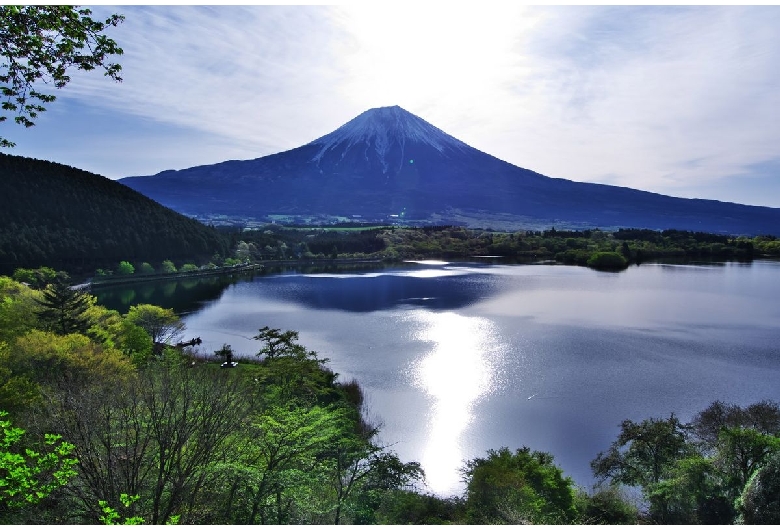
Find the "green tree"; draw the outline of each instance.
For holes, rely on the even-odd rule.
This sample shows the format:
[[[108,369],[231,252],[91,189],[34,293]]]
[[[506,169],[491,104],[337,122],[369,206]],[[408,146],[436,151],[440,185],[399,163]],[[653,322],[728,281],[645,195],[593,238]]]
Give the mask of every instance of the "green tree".
[[[4,419],[7,413],[0,410],[0,507],[4,508],[0,513],[16,508],[21,508],[38,503],[55,490],[66,484],[76,473],[73,469],[77,462],[71,455],[75,445],[62,441],[59,435],[46,434],[43,448],[37,451],[29,447],[20,447],[25,431],[12,425],[10,421]],[[4,522],[1,515],[0,522]]]
[[[234,352],[231,345],[225,343],[222,347],[214,352],[215,356],[223,359],[225,363],[232,363],[233,361]]]
[[[687,429],[673,413],[667,420],[649,419],[638,423],[628,420],[622,422],[619,436],[606,453],[599,453],[591,463],[591,467],[596,477],[602,481],[609,479],[613,482],[630,486],[640,486],[651,504],[651,515],[664,523],[669,514],[669,507],[663,496],[652,496],[652,491],[661,481],[670,478],[677,461],[695,453],[693,446],[688,442]]]
[[[117,273],[121,275],[131,275],[135,273],[135,268],[130,262],[126,261],[121,261],[117,269]]]
[[[780,524],[780,453],[776,453],[766,461],[765,465],[753,474],[738,501],[737,505],[742,521],[746,524],[754,524],[773,525]]]
[[[85,333],[91,325],[84,314],[90,306],[94,304],[95,298],[82,290],[71,288],[65,281],[58,279],[43,291],[42,299],[37,301],[41,307],[37,314],[41,322],[53,331],[61,335],[73,333]]]
[[[348,429],[342,429],[342,435],[326,454],[330,456],[330,481],[335,509],[332,521],[337,525],[342,523],[345,517],[349,517],[350,522],[362,524],[373,522],[374,514],[382,499],[388,491],[396,491],[424,480],[424,472],[417,462],[404,463],[395,454],[371,442],[368,436],[373,437],[377,430],[362,434],[350,433]]]
[[[699,455],[693,455],[678,460],[669,472],[668,477],[646,489],[652,506],[666,506],[665,522],[671,524],[730,524],[734,517],[733,499],[728,497],[723,486],[722,474],[710,458]]]
[[[252,338],[265,344],[257,354],[259,356],[265,356],[265,358],[271,360],[283,357],[289,357],[303,359],[314,356],[314,354],[301,345],[297,344],[299,333],[292,330],[282,331],[277,328],[271,328],[267,326],[259,329],[259,334]]]
[[[165,274],[170,274],[178,272],[173,262],[169,260],[164,260],[161,265],[161,272]]]
[[[780,437],[764,434],[752,429],[738,427],[732,428],[722,428],[719,436],[717,450],[714,459],[716,464],[726,476],[726,484],[734,498],[740,495],[750,478],[764,463],[769,456],[780,451]]]
[[[60,335],[38,330],[34,330],[18,338],[8,346],[7,356],[3,357],[5,367],[9,369],[13,376],[22,377],[36,384],[49,388],[61,388],[65,387],[78,388],[106,381],[110,384],[131,374],[133,370],[128,358],[115,349],[105,348],[86,337],[78,334]]]
[[[58,273],[49,267],[42,267],[35,269],[29,269],[21,268],[14,270],[13,279],[18,282],[27,284],[34,289],[43,289],[49,284],[55,281],[58,276]]]
[[[698,439],[705,451],[714,452],[717,448],[721,430],[725,428],[749,428],[763,434],[780,435],[780,405],[772,401],[764,400],[743,408],[738,405],[715,401],[705,409],[696,415],[691,423],[693,433]]]
[[[123,51],[114,40],[107,37],[104,33],[107,28],[120,24],[124,19],[123,15],[113,14],[102,22],[93,20],[89,9],[80,9],[75,6],[0,6],[0,53],[3,62],[0,66],[0,93],[3,113],[13,114],[15,123],[31,128],[39,113],[46,110],[44,104],[53,102],[57,96],[39,91],[37,87],[42,83],[58,89],[65,87],[70,80],[69,69],[88,71],[102,67],[106,76],[116,81],[121,81],[119,64],[108,62],[111,55],[121,55]],[[0,136],[0,147],[13,147],[14,143]],[[0,122],[6,121],[8,116],[0,114]]]
[[[153,343],[168,344],[180,337],[186,327],[179,317],[174,313],[172,309],[166,309],[149,304],[138,304],[140,305],[131,306],[125,318],[131,323],[145,330],[151,336]]]
[[[212,369],[208,366],[192,366],[175,353],[146,364],[131,376],[113,385],[94,385],[81,389],[61,388],[54,399],[46,403],[46,416],[64,436],[76,445],[79,477],[68,489],[73,504],[86,512],[89,521],[97,522],[104,512],[99,506],[100,499],[123,517],[141,516],[150,524],[162,524],[178,514],[185,523],[197,522],[198,506],[208,501],[199,499],[213,466],[226,461],[231,453],[231,441],[242,428],[252,403],[247,394],[247,386],[240,377],[233,377],[231,371]],[[139,501],[128,507],[120,502],[122,493],[140,497]]]
[[[322,502],[315,494],[326,481],[320,470],[326,457],[322,452],[342,435],[343,410],[331,407],[307,406],[295,401],[270,405],[261,413],[253,415],[248,428],[232,440],[235,450],[225,465],[218,466],[208,485],[207,497],[219,496],[219,501],[215,508],[222,520],[237,524],[281,524],[312,521],[300,520],[319,511],[331,512],[331,502],[322,508]]]
[[[23,374],[16,373],[9,365],[9,349],[8,345],[4,343],[0,343],[0,410],[4,410],[16,417],[37,401],[40,394],[38,386]]]
[[[109,310],[102,306],[96,304],[89,307],[84,314],[90,324],[86,334],[92,340],[101,344],[104,348],[117,349],[140,364],[152,353],[153,345],[150,335],[142,328],[131,322],[117,311]]]
[[[600,270],[621,270],[627,267],[628,263],[625,257],[619,253],[615,252],[594,252],[587,261],[587,265],[592,268]]]
[[[358,519],[355,524],[410,525],[430,525],[453,524],[460,522],[460,513],[462,509],[462,500],[457,498],[444,499],[434,495],[421,493],[404,489],[388,491],[380,500],[379,504],[369,515],[369,519]]]
[[[154,274],[155,271],[151,264],[148,263],[148,262],[144,262],[140,265],[139,270],[139,274]]]
[[[202,486],[209,469],[208,463],[223,460],[229,450],[228,441],[244,420],[248,405],[243,387],[237,379],[229,377],[229,370],[209,374],[197,373],[181,363],[177,356],[157,366],[151,366],[143,371],[139,383],[145,411],[150,421],[151,435],[157,453],[152,487],[150,524],[157,524],[168,521],[171,517],[195,506],[194,501]]]
[[[628,500],[623,492],[616,485],[608,487],[599,487],[590,495],[582,490],[578,492],[577,501],[579,520],[582,524],[637,524],[639,517],[639,509]]]
[[[0,276],[0,342],[10,342],[12,338],[19,336],[33,328],[38,324],[37,311],[41,308],[37,302],[41,294],[18,282],[6,277]]]
[[[575,504],[575,493],[572,480],[568,477],[564,478],[560,469],[554,465],[552,455],[524,447],[513,453],[507,448],[489,450],[486,458],[477,458],[467,462],[463,472],[467,487],[466,511],[469,522],[480,524],[565,524],[573,521],[577,514]]]

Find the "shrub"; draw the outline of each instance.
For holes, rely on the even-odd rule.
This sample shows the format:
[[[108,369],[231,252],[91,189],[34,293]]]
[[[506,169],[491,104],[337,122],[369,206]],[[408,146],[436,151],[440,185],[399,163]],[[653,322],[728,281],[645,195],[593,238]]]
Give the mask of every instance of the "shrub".
[[[117,269],[118,274],[123,275],[130,275],[135,272],[135,268],[132,264],[127,261],[121,261]]]
[[[175,273],[178,271],[177,270],[173,262],[169,260],[166,260],[162,262],[161,267],[161,272],[167,274]]]
[[[599,270],[624,270],[628,265],[627,260],[620,254],[616,252],[596,252],[591,255],[587,262],[587,265],[592,268]]]
[[[579,492],[577,501],[581,524],[637,524],[639,517],[639,509],[627,499],[624,493],[615,486],[595,490],[590,496],[584,491]]]

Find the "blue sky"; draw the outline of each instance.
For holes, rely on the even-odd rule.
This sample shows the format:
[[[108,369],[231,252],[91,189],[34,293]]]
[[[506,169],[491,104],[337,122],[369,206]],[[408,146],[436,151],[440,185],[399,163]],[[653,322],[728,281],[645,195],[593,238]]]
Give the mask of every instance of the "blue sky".
[[[0,133],[18,144],[10,153],[60,162],[115,178],[237,159],[251,159],[298,147],[333,130],[371,107],[399,105],[474,147],[512,163],[552,177],[625,186],[666,194],[780,207],[780,19],[780,7],[672,6],[519,6],[502,3],[366,2],[356,5],[215,7],[193,6],[94,6],[95,14],[123,13],[127,21],[110,32],[123,49],[123,82],[119,85],[95,73],[78,73],[30,130],[5,122]]]

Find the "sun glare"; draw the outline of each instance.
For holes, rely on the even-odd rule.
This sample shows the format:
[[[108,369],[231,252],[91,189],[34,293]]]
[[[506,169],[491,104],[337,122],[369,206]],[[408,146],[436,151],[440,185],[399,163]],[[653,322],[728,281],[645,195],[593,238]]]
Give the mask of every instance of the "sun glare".
[[[414,371],[414,382],[430,396],[433,402],[427,427],[428,435],[421,463],[425,471],[428,484],[436,493],[453,493],[461,481],[457,470],[467,456],[462,446],[462,437],[473,418],[473,409],[478,400],[491,392],[497,382],[494,366],[497,345],[492,325],[487,319],[462,316],[451,312],[439,313],[416,312],[414,318],[423,322],[424,326],[417,339],[432,344],[432,350],[415,364]]]
[[[526,15],[523,7],[505,8],[469,5],[416,4],[412,7],[370,3],[341,8],[339,19],[352,38],[344,52],[352,78],[348,95],[371,106],[397,104],[413,108],[438,103],[456,93],[459,100],[490,98],[490,90],[505,85],[517,72],[517,44],[525,29],[535,20]]]

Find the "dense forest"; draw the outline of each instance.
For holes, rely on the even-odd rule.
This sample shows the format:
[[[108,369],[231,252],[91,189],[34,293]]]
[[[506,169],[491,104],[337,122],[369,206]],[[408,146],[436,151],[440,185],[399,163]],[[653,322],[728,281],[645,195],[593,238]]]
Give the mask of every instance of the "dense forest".
[[[675,416],[623,421],[618,438],[590,463],[599,485],[589,490],[576,486],[555,463],[553,455],[526,447],[495,449],[462,463],[464,493],[460,497],[440,498],[425,492],[425,473],[416,462],[402,462],[392,450],[377,443],[378,427],[367,421],[360,386],[356,381],[341,381],[317,353],[298,343],[297,332],[258,326],[256,351],[238,356],[228,343],[215,352],[202,351],[187,339],[184,323],[170,310],[146,304],[133,305],[124,315],[97,305],[93,296],[68,286],[67,275],[46,269],[19,273],[40,280],[32,287],[4,276],[0,282],[0,524],[161,523],[202,524],[328,524],[657,523],[780,523],[780,405],[766,401],[746,406],[715,402],[685,423]],[[625,486],[641,490],[641,499],[632,498]]]
[[[3,207],[0,211],[0,273],[9,274],[19,267],[33,268],[47,266],[78,273],[91,274],[97,268],[114,267],[122,260],[159,264],[166,259],[174,262],[208,260],[215,255],[228,256],[230,241],[214,229],[181,215],[110,179],[60,164],[0,153],[0,194],[3,198]]]

